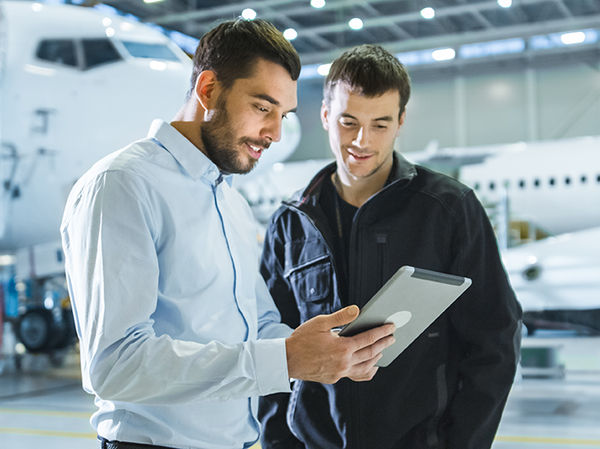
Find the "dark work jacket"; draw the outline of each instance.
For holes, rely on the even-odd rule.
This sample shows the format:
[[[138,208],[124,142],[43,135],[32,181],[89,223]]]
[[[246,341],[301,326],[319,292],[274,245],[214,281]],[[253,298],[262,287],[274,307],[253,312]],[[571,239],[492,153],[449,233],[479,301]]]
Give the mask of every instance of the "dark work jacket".
[[[293,327],[319,314],[328,314],[350,304],[364,305],[401,266],[407,265],[469,277],[473,285],[388,367],[380,368],[371,382],[354,382],[346,378],[332,385],[295,380],[291,394],[274,394],[260,399],[259,416],[263,426],[262,449],[341,449],[483,449],[491,446],[513,380],[519,353],[521,309],[510,286],[500,259],[495,237],[487,216],[472,190],[451,178],[410,163],[395,153],[392,173],[385,187],[366,202],[355,215],[351,231],[348,268],[349,289],[342,285],[336,274],[341,266],[340,254],[334,254],[334,235],[318,201],[324,180],[336,169],[335,163],[326,167],[316,175],[304,191],[278,209],[267,230],[261,266],[261,272],[281,313],[283,321]]]

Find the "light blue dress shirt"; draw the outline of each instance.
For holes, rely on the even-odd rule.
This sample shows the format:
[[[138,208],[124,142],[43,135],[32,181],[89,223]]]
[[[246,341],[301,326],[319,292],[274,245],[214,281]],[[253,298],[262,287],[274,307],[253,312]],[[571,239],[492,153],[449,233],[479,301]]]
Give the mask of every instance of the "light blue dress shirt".
[[[258,269],[259,256],[254,221],[246,201],[224,180],[216,165],[168,123],[154,121],[148,137],[100,160],[78,181],[69,195],[61,227],[68,283],[81,350],[83,388],[96,396],[97,411],[90,420],[100,436],[109,439],[167,446],[179,448],[234,449],[251,446],[259,436],[259,424],[255,417],[257,396],[289,390],[285,343],[292,330],[283,324]]]

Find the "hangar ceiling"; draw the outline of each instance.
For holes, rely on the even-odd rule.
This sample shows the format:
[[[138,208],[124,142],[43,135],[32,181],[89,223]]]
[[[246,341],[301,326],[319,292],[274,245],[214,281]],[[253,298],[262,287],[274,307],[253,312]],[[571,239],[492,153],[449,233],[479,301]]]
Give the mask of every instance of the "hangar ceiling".
[[[281,31],[292,27],[298,35],[292,42],[301,56],[303,64],[318,64],[330,61],[344,49],[363,43],[380,43],[394,53],[410,52],[441,47],[451,47],[457,51],[465,45],[518,38],[524,43],[520,51],[492,52],[483,59],[531,59],[543,55],[556,57],[579,54],[590,57],[597,63],[600,53],[600,0],[513,0],[511,7],[501,7],[498,3],[511,0],[326,0],[325,7],[313,8],[310,0],[265,0],[249,1],[215,0],[167,0],[151,3],[140,0],[110,0],[102,2],[123,12],[133,14],[144,21],[155,23],[169,30],[175,30],[194,37],[200,37],[218,22],[239,16],[245,8],[253,8],[257,16],[272,21]],[[588,35],[583,45],[543,44],[543,38],[552,43],[559,33],[582,30]],[[426,7],[435,8],[435,17],[425,20],[420,11]],[[349,28],[349,20],[360,17],[363,27],[357,30]]]

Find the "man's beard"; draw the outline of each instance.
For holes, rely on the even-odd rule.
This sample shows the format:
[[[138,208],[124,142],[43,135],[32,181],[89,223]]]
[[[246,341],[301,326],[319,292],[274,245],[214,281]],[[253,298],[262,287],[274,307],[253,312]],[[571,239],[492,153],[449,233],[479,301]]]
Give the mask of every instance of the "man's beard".
[[[242,174],[250,172],[255,166],[258,161],[250,157],[244,158],[242,154],[239,154],[241,150],[236,150],[236,146],[241,147],[247,141],[253,143],[247,139],[241,139],[236,143],[226,107],[226,94],[221,94],[217,101],[214,115],[210,121],[205,123],[202,129],[201,138],[206,153],[213,163],[223,172],[233,174],[233,173]]]

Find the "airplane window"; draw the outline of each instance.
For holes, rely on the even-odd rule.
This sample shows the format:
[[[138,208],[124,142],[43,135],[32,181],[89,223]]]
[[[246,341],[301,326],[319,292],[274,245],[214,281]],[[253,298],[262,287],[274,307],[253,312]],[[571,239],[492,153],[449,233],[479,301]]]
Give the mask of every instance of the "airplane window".
[[[493,181],[489,183],[489,188],[490,190],[494,190],[495,188],[495,184]]]
[[[474,184],[474,190],[478,191],[480,188],[480,183],[478,182]]]
[[[133,57],[140,58],[158,59],[162,60],[179,61],[177,57],[167,45],[156,43],[148,43],[128,41],[121,41],[127,50]]]
[[[580,179],[580,180],[582,184],[587,182],[587,177],[586,175],[582,175]]]
[[[566,185],[570,185],[571,183],[571,178],[567,176],[566,178],[565,176],[565,183]]]
[[[555,180],[552,176],[549,180],[549,185],[554,186],[555,184]]]
[[[525,180],[521,179],[519,182],[519,187],[521,188],[525,188],[526,183]]]
[[[600,175],[597,175],[596,179],[599,184],[600,182]]]
[[[541,179],[537,178],[535,180],[534,178],[534,183],[533,183],[535,187],[539,187],[540,185],[540,180]]]
[[[88,69],[99,65],[117,61],[121,59],[121,57],[109,39],[98,38],[100,39],[83,39],[82,42],[85,59],[85,68]]]
[[[74,41],[66,39],[49,39],[45,40],[42,40],[38,46],[36,53],[36,56],[40,59],[51,62],[68,66],[77,67],[77,62]]]

